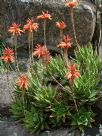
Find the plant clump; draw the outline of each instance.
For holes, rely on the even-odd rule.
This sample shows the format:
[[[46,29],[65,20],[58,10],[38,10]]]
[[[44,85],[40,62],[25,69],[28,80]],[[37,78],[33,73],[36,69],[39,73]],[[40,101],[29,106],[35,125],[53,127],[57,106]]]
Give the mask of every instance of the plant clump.
[[[101,67],[100,63],[99,58],[96,52],[93,51],[91,45],[87,47],[79,47],[79,51],[76,52],[76,59],[73,59],[69,60],[69,64],[67,68],[65,64],[64,65],[63,57],[62,59],[60,55],[53,58],[51,57],[50,61],[47,67],[45,67],[45,62],[42,61],[41,63],[37,62],[32,66],[33,70],[31,70],[29,77],[29,87],[25,80],[25,82],[28,88],[25,87],[25,92],[22,91],[24,91],[19,84],[16,84],[16,97],[17,101],[12,104],[12,106],[11,110],[13,114],[14,117],[19,120],[22,120],[25,126],[26,127],[32,132],[36,132],[53,127],[52,128],[60,127],[65,125],[66,127],[66,124],[73,127],[78,128],[82,131],[83,131],[85,127],[90,127],[92,122],[94,122],[94,116],[95,116],[94,112],[91,107],[94,102],[98,99],[100,90],[99,86],[100,76],[100,71]],[[86,54],[83,53],[87,51],[87,57]],[[23,106],[23,111],[19,109],[22,109]],[[23,92],[24,94],[22,98],[22,96]],[[20,113],[22,113],[22,117],[21,115]]]

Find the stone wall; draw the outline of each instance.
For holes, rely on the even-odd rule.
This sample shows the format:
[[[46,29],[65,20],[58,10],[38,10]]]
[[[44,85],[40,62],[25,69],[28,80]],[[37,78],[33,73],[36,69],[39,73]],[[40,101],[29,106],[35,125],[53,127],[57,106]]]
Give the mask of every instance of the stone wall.
[[[18,0],[0,0],[0,6],[1,4],[0,13],[0,29],[1,35],[4,40],[6,40],[6,44],[7,43],[11,45],[13,40],[7,32],[8,26],[10,26],[12,22],[15,22],[20,23],[23,25],[25,24],[27,19],[31,17],[35,17],[40,14],[41,14],[42,9],[44,11],[49,11],[53,18],[53,20],[47,22],[47,46],[52,50],[57,50],[56,45],[58,44],[59,40],[59,32],[57,28],[56,30],[55,23],[57,21],[62,20],[66,22],[67,26],[67,28],[65,32],[63,33],[67,34],[67,33],[71,35],[73,37],[72,27],[69,10],[66,6],[65,8],[65,4],[64,0],[53,0],[53,3],[52,0],[42,0],[42,2],[37,1],[39,0],[34,0],[34,2],[22,2]],[[94,4],[88,0],[80,0],[80,3],[78,7],[74,10],[75,14],[74,15],[76,30],[77,37],[78,41],[81,45],[86,44],[92,40],[93,34],[95,29],[96,19],[95,13],[96,11]],[[34,43],[43,43],[43,32],[41,22],[40,23],[40,27],[39,31],[35,34],[35,38]],[[27,37],[23,35],[22,35],[20,39],[19,38],[19,43],[18,47],[20,47],[24,45],[24,48],[28,47],[27,41]]]

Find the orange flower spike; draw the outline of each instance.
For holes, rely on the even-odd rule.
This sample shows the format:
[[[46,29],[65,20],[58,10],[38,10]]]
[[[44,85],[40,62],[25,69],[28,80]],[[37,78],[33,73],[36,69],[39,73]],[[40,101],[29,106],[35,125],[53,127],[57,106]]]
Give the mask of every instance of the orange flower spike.
[[[8,32],[9,32],[14,36],[22,35],[20,34],[24,31],[20,29],[20,24],[13,23],[11,27],[10,25],[10,29],[9,27]]]
[[[27,90],[29,87],[29,80],[28,76],[24,75],[21,75],[18,80],[17,82],[17,86],[18,85],[20,89],[25,90]]]
[[[64,34],[63,40],[66,44],[67,43],[71,42],[71,37],[68,35],[65,36]]]
[[[69,80],[70,78],[73,83],[75,79],[76,78],[80,77],[80,72],[77,70],[76,69],[77,65],[76,67],[76,64],[71,64],[69,67],[69,72],[64,76],[67,77]]]
[[[62,21],[63,22],[56,22],[56,27],[62,30],[66,28],[66,24]]]
[[[52,18],[51,14],[49,14],[47,10],[47,12],[43,12],[42,10],[42,14],[38,16],[37,15],[37,19],[47,20],[46,19],[52,20]]]
[[[1,57],[2,60],[7,63],[13,63],[14,61],[14,53],[12,49],[10,48],[5,48],[4,52],[3,50],[3,55]]]
[[[49,51],[48,51],[46,47],[39,44],[38,43],[34,51],[34,56],[38,56],[36,57],[41,58],[47,55]]]
[[[46,49],[45,47],[39,44],[38,43],[34,51],[34,56],[37,56],[39,58],[43,57],[44,53],[45,53]]]
[[[62,42],[56,47],[59,47],[63,49],[67,49],[71,47],[71,44],[69,43]]]
[[[67,49],[71,47],[71,39],[69,35],[67,35],[63,37],[63,41],[56,47],[59,47],[63,49]]]
[[[43,58],[47,61],[46,62],[47,65],[50,61],[50,53],[46,47],[38,44],[37,45],[34,51],[34,56],[37,56],[39,58]]]
[[[68,0],[68,2],[66,4],[67,7],[74,8],[78,6],[78,1],[76,0],[71,0],[73,1]]]
[[[39,29],[38,23],[35,23],[33,19],[29,19],[28,18],[27,23],[28,24],[24,25],[24,30],[27,31],[32,32],[33,31],[37,31],[38,27]]]

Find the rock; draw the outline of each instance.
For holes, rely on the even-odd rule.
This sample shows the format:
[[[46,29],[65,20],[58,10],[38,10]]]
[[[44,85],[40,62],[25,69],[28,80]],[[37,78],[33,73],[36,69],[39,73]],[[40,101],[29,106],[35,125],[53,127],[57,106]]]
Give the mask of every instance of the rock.
[[[80,134],[78,130],[72,129],[67,129],[69,128],[63,129],[65,128],[61,129],[48,131],[43,132],[39,134],[32,134],[28,133],[26,129],[24,129],[24,127],[17,123],[13,121],[10,121],[6,120],[4,121],[0,121],[0,136],[82,136],[81,134]],[[85,130],[85,134],[83,136],[95,136],[97,136],[95,135],[99,133],[97,128],[95,127],[91,128],[89,128]]]
[[[30,0],[26,0],[27,2],[16,0],[7,0],[9,1],[4,0],[0,0],[1,9],[0,10],[0,25],[1,23],[0,30],[1,34],[3,38],[4,39],[5,39],[7,43],[12,44],[12,40],[13,41],[9,34],[7,33],[7,29],[11,24],[13,22],[21,23],[23,25],[25,24],[27,19],[31,17],[35,17],[34,18],[38,15],[41,14],[41,11],[49,11],[49,12],[52,16],[53,20],[51,21],[47,21],[47,34],[46,32],[47,40],[47,45],[49,48],[49,49],[58,51],[58,48],[57,50],[56,46],[59,42],[60,38],[59,37],[59,31],[55,26],[55,22],[61,20],[65,21],[67,25],[66,31],[64,31],[64,34],[69,34],[73,37],[72,26],[69,10],[66,6],[65,8],[65,0],[44,0],[40,1],[36,0],[32,0],[33,2]],[[95,27],[96,21],[95,11],[96,11],[95,7],[90,0],[81,0],[79,5],[78,8],[74,9],[74,17],[76,29],[76,32],[78,41],[81,45],[86,44],[92,40],[93,35]],[[37,33],[35,34],[34,35],[34,44],[41,43],[43,43],[43,31],[41,21],[38,22],[40,23],[39,25],[40,27]],[[28,48],[27,35],[25,34],[26,35],[23,34],[19,39],[18,43],[19,45],[18,46],[19,48],[23,46],[23,48]],[[72,37],[72,42],[74,41],[74,37],[73,39]]]
[[[14,71],[12,74],[10,72],[9,77],[9,87],[8,89],[7,75],[5,74],[0,74],[0,107],[5,108],[3,107],[8,107],[12,101],[13,100],[12,97],[14,98],[13,95],[14,88],[13,83],[14,85],[14,80],[16,79],[17,75]]]
[[[22,126],[10,121],[11,122],[7,121],[0,121],[0,136],[33,136],[29,134],[28,133]]]
[[[8,87],[7,76],[6,72],[2,74],[0,74],[0,108],[4,108],[4,109],[8,107],[9,107],[12,102],[13,99],[14,101],[14,88],[15,82],[18,77],[18,76],[17,72],[11,71],[9,73],[9,89]],[[18,62],[21,73],[22,74],[26,74],[29,66],[29,63],[27,58],[23,59],[19,59],[19,60]]]
[[[30,66],[29,65],[29,59],[27,58],[19,58],[18,61],[19,68],[21,72],[27,72]],[[25,52],[22,54],[21,55],[19,51],[19,56],[23,55],[24,57],[25,55],[26,54],[27,55]]]

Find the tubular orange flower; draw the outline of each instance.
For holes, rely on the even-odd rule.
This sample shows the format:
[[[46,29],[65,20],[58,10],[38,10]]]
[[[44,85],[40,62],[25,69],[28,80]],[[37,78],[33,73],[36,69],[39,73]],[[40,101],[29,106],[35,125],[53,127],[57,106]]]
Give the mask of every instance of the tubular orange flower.
[[[67,36],[64,36],[63,41],[56,47],[59,47],[63,49],[67,49],[71,47],[71,41],[70,43],[71,39],[69,35],[65,35]]]
[[[38,44],[37,45],[34,51],[34,56],[37,56],[39,58],[44,58],[46,61],[46,63],[49,63],[50,59],[50,53],[46,47]]]
[[[68,0],[68,2],[66,4],[67,7],[73,8],[77,7],[78,3],[78,1],[76,0],[71,0],[73,1]]]
[[[47,12],[43,12],[42,10],[42,14],[38,16],[37,15],[37,19],[47,19],[52,20],[52,18],[51,14],[49,14],[47,10]]]
[[[67,77],[69,80],[70,78],[73,83],[75,79],[76,78],[80,77],[80,73],[79,70],[76,70],[77,65],[75,64],[71,64],[69,67],[69,72],[64,76]]]
[[[24,25],[24,30],[31,32],[33,31],[37,31],[38,27],[39,27],[38,24],[39,23],[34,23],[34,20],[33,19],[29,19],[28,18],[27,23],[28,24]]]
[[[62,21],[63,22],[56,22],[56,27],[57,27],[62,30],[66,28],[66,24]]]
[[[71,41],[71,37],[68,35],[65,36],[64,34],[63,40],[65,43],[69,43]]]
[[[25,90],[27,90],[29,87],[29,80],[28,76],[24,75],[21,75],[18,80],[17,82],[17,86],[18,85],[20,89]]]
[[[14,61],[14,53],[12,49],[10,48],[5,48],[4,52],[3,50],[3,55],[1,57],[2,60],[7,63],[13,63]]]
[[[20,24],[13,23],[12,26],[7,30],[14,36],[22,35],[20,34],[24,31],[20,29]]]
[[[67,49],[71,47],[71,44],[69,43],[61,42],[60,45],[59,43],[57,47],[59,47],[63,49]]]

